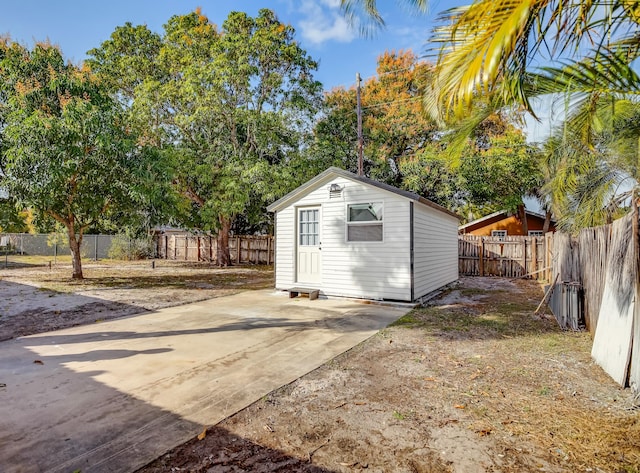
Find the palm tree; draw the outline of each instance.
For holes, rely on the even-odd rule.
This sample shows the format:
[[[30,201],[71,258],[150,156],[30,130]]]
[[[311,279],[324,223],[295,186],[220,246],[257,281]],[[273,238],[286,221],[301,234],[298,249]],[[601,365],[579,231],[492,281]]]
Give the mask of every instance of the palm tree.
[[[459,143],[493,110],[511,107],[535,115],[530,99],[537,96],[555,94],[564,98],[566,106],[566,120],[546,147],[549,163],[560,168],[567,180],[551,179],[544,188],[543,197],[548,199],[566,227],[571,228],[602,220],[603,214],[611,215],[617,205],[624,201],[624,194],[615,191],[623,180],[634,191],[639,184],[637,144],[640,132],[628,117],[635,117],[640,91],[640,81],[632,63],[640,56],[640,2],[633,0],[475,0],[471,5],[450,9],[442,13],[432,35],[432,54],[437,58],[434,77],[424,96],[425,111],[442,122],[455,120]],[[342,0],[344,10],[352,16],[359,10],[369,14],[370,21],[379,25],[384,23],[377,12],[375,0]],[[543,61],[557,63],[559,67],[534,67]],[[425,8],[426,0],[412,0],[412,4],[421,9]],[[473,107],[480,97],[484,107]]]

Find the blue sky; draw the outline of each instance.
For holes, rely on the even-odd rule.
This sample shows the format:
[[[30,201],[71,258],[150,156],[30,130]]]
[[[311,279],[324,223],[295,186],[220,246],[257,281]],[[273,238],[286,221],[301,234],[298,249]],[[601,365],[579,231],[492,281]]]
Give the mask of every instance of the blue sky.
[[[377,57],[386,50],[411,49],[421,57],[427,53],[426,40],[438,14],[447,8],[470,3],[470,0],[430,0],[427,14],[420,14],[406,6],[407,0],[378,0],[378,6],[388,25],[372,38],[365,38],[347,24],[339,8],[340,0],[112,0],[99,2],[88,0],[4,0],[0,17],[0,34],[9,34],[13,40],[29,45],[36,41],[47,39],[60,47],[66,58],[76,63],[82,62],[91,48],[98,47],[116,28],[128,21],[134,24],[145,24],[154,31],[161,32],[162,26],[172,15],[189,13],[199,6],[213,23],[220,25],[231,11],[243,11],[253,16],[262,8],[274,9],[281,21],[292,25],[296,31],[296,38],[312,57],[320,63],[316,76],[328,90],[336,86],[354,86],[357,71],[364,79],[374,75]],[[542,103],[540,116],[543,123],[538,123],[531,119],[527,120],[527,133],[531,141],[539,141],[549,133],[550,122],[549,104]]]
[[[347,24],[339,9],[340,0],[114,0],[98,2],[83,0],[10,0],[3,3],[0,19],[0,33],[9,34],[13,40],[30,45],[35,41],[48,39],[59,46],[66,57],[76,63],[86,59],[86,52],[108,38],[115,28],[129,21],[134,24],[145,24],[153,30],[160,32],[164,23],[173,15],[188,13],[200,5],[203,13],[219,26],[231,11],[243,11],[254,16],[261,7],[275,10],[280,20],[295,26],[297,39],[312,57],[321,63],[316,77],[328,89],[340,85],[349,86],[355,82],[355,75],[358,71],[365,78],[375,74],[376,57],[386,50],[411,49],[418,54],[425,53],[425,41],[437,13],[465,1],[432,0],[428,14],[420,15],[404,6],[406,2],[391,0],[379,0],[378,5],[388,25],[373,38],[364,38]]]

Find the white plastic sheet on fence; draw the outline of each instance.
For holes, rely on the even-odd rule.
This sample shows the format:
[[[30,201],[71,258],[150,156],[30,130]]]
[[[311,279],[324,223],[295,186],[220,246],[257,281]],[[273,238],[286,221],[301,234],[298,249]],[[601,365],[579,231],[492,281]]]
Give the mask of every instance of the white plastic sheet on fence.
[[[633,339],[634,314],[636,314],[637,266],[632,229],[635,214],[631,213],[625,217],[616,221],[612,225],[611,244],[607,257],[605,288],[601,305],[591,354],[594,360],[618,383],[622,386],[626,386],[629,370]]]

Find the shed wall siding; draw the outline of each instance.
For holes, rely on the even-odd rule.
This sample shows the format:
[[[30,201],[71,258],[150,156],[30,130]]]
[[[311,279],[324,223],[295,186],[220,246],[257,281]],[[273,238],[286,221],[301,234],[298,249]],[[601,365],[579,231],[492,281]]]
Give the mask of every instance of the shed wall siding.
[[[277,289],[287,289],[293,286],[295,282],[295,253],[295,207],[288,207],[276,213],[275,238],[275,285]]]
[[[434,290],[458,279],[458,243],[457,239],[458,227],[458,220],[454,217],[417,203],[414,206],[414,270],[415,298],[418,298]]]
[[[276,287],[284,290],[295,285],[296,217],[296,208],[321,204],[321,235],[322,281],[319,288],[326,295],[398,300],[411,300],[411,287],[409,240],[409,201],[403,197],[354,181],[339,177],[300,198],[295,204],[278,211],[277,218]],[[346,217],[347,203],[383,202],[383,242],[346,242]],[[339,197],[330,198],[328,188],[332,182],[345,187]]]

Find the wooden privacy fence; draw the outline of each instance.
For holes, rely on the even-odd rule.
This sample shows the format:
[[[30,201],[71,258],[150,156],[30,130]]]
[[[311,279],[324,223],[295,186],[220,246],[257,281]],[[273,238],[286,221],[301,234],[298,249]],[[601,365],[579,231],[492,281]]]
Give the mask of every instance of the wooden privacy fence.
[[[183,234],[171,234],[169,235],[156,235],[155,240],[156,254],[158,258],[171,260],[192,261],[202,261],[217,264],[217,241],[215,236]],[[231,259],[235,264],[272,264],[274,260],[274,245],[272,236],[243,236],[230,236],[229,241],[229,247]]]
[[[529,277],[546,280],[550,286],[548,304],[562,328],[575,330],[585,327],[594,337],[591,357],[621,386],[631,386],[634,392],[640,393],[640,240],[638,212],[635,207],[633,212],[609,225],[584,229],[575,236],[561,232],[549,233],[542,237],[508,236],[504,238],[459,235],[459,274],[474,276]]]
[[[466,276],[494,276],[515,278],[527,276],[536,279],[548,279],[550,263],[549,243],[552,238],[552,233],[544,237],[533,237],[517,236],[495,237],[468,235],[459,235],[459,274]]]
[[[639,254],[638,214],[635,210],[609,225],[585,229],[575,236],[559,233],[555,234],[553,246],[553,278],[559,282],[554,287],[554,293],[560,284],[579,284],[584,294],[584,323],[594,338],[591,356],[620,386],[631,386],[635,393],[640,393],[640,320]]]

